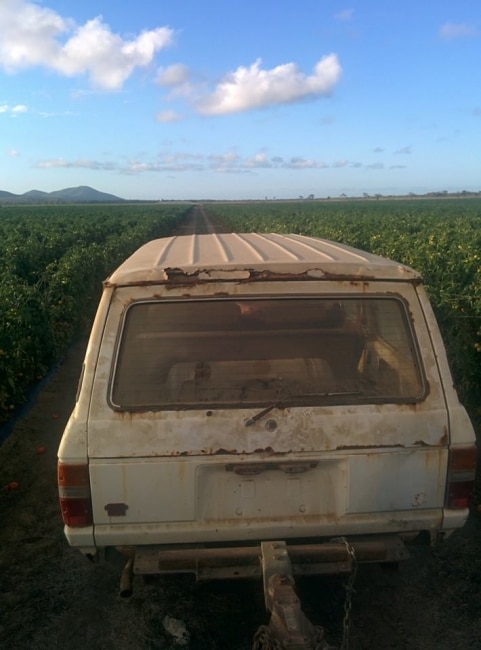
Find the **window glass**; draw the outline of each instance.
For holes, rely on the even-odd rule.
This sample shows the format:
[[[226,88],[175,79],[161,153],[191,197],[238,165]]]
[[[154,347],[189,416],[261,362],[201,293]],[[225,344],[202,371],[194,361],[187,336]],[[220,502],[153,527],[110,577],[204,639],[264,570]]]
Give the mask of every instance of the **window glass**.
[[[350,298],[318,298],[191,300],[145,302],[132,304],[126,312],[111,385],[111,401],[114,407],[125,409],[162,409],[261,406],[277,401],[289,404],[369,403],[394,401],[413,402],[423,398],[424,385],[415,346],[404,303],[396,298]]]

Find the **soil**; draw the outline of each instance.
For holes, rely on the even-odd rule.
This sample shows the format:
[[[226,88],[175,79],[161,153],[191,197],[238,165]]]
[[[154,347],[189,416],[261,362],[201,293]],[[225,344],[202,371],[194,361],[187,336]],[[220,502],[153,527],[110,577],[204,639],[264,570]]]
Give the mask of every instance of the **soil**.
[[[60,366],[39,393],[30,411],[15,423],[11,434],[0,449],[0,647],[10,650],[106,650],[169,650],[180,646],[163,625],[166,615],[182,622],[190,634],[189,648],[203,650],[249,650],[258,627],[268,621],[260,582],[230,582],[197,584],[188,576],[167,576],[147,583],[135,578],[133,595],[127,600],[119,596],[120,568],[111,565],[93,564],[69,546],[64,538],[58,504],[56,478],[56,452],[63,429],[73,406],[86,340],[80,340],[71,349]],[[481,518],[475,508],[465,527],[435,549],[419,546],[411,549],[411,558],[391,572],[374,565],[359,566],[352,603],[349,650],[464,650],[481,648]],[[324,626],[328,641],[340,646],[343,628],[344,578],[313,578],[298,581],[297,588],[304,610],[312,622]]]

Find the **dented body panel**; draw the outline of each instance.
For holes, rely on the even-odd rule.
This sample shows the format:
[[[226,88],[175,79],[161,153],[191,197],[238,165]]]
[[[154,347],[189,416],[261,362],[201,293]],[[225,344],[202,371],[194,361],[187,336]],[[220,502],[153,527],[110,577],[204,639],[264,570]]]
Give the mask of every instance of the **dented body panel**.
[[[446,509],[451,449],[474,446],[473,428],[456,395],[439,331],[418,273],[403,265],[331,242],[299,236],[245,234],[177,237],[150,242],[125,262],[104,284],[104,291],[87,351],[77,403],[59,448],[59,463],[88,464],[92,525],[87,528],[65,527],[70,544],[89,552],[112,546],[145,547],[247,544],[271,539],[318,539],[395,536],[409,539],[427,530],[432,540],[463,525],[468,508]]]

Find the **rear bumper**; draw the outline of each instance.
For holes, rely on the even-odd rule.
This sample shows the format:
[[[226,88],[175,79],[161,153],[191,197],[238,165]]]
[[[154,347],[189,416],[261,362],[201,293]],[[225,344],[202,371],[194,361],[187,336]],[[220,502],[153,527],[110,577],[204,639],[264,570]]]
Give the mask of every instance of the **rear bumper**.
[[[198,547],[186,546],[164,547],[159,546],[125,547],[117,548],[121,553],[133,559],[133,573],[138,574],[193,573],[200,580],[230,579],[239,578],[254,578],[262,576],[261,557],[261,543],[255,545],[226,547]],[[316,543],[296,543],[292,541],[287,543],[287,548],[292,565],[292,575],[321,575],[347,573],[352,570],[352,560],[347,550],[342,538]],[[356,561],[360,563],[369,562],[398,562],[408,558],[409,554],[401,538],[395,535],[387,535],[362,538],[349,538],[348,542],[354,550]]]
[[[65,528],[65,534],[70,545],[78,548],[85,554],[99,558],[117,548],[130,549],[127,554],[131,555],[137,549],[149,558],[144,561],[139,558],[138,567],[157,566],[152,572],[159,573],[158,560],[152,560],[153,552],[170,552],[166,557],[168,571],[179,571],[178,566],[188,560],[189,571],[193,563],[191,554],[183,551],[203,550],[199,556],[200,566],[207,566],[209,562],[221,548],[226,549],[226,555],[232,554],[232,548],[242,548],[240,555],[253,553],[245,549],[259,548],[260,540],[286,540],[289,546],[303,546],[298,539],[307,540],[306,544],[310,548],[317,546],[315,542],[326,541],[342,535],[351,540],[363,541],[363,553],[366,548],[365,541],[400,539],[407,543],[420,536],[426,537],[431,545],[436,544],[464,525],[469,510],[432,509],[426,510],[396,512],[389,516],[385,513],[348,515],[340,522],[320,521],[314,517],[305,516],[301,525],[295,527],[289,522],[280,521],[256,522],[219,522],[214,529],[211,525],[195,526],[189,522],[149,525],[97,525],[84,528]],[[399,561],[388,557],[384,558],[381,551],[380,556],[360,561]],[[170,551],[182,554],[183,562],[177,562],[170,568],[175,554]],[[185,540],[196,540],[188,545]]]

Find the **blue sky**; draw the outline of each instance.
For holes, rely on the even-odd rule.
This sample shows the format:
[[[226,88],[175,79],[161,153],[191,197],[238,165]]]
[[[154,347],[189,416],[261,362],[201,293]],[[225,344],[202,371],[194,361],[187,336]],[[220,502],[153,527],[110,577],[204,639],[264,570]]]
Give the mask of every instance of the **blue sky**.
[[[343,2],[320,0],[177,0],[122,2],[115,0],[0,0],[0,189],[20,194],[31,189],[51,191],[85,184],[127,199],[252,199],[375,194],[425,193],[432,191],[481,190],[481,2],[470,0],[378,0]]]

